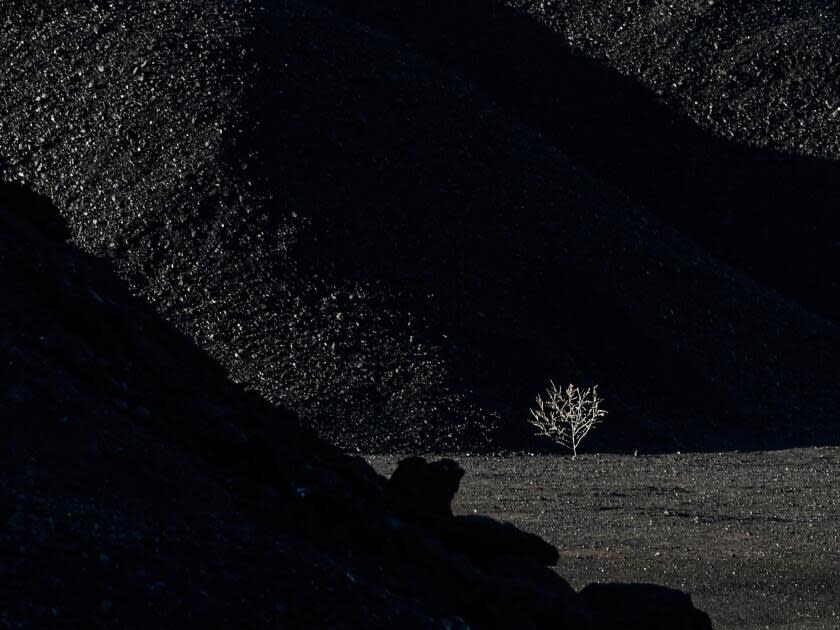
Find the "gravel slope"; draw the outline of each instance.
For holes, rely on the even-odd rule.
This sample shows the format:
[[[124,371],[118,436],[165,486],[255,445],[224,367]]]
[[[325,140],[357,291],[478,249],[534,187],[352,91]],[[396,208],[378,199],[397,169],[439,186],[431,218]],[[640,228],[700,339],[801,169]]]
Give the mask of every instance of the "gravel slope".
[[[840,246],[834,237],[834,212],[840,200],[840,164],[807,151],[795,154],[769,142],[760,146],[698,124],[677,100],[665,98],[639,75],[651,64],[667,65],[666,61],[629,47],[611,61],[599,55],[595,47],[582,48],[569,41],[561,25],[573,19],[584,24],[602,23],[605,3],[551,3],[551,26],[517,4],[487,0],[469,0],[454,7],[442,0],[402,2],[399,7],[381,0],[323,0],[341,12],[401,37],[474,83],[489,98],[520,117],[581,166],[624,193],[708,251],[768,287],[837,323],[840,276],[835,272]],[[692,21],[658,20],[661,6],[654,2],[652,11],[611,13],[608,23],[623,34],[631,25],[636,43],[657,51],[675,41],[706,41],[715,37],[736,38],[741,29],[775,29],[784,19],[772,12],[730,11],[729,19],[710,35]],[[832,79],[821,72],[809,72],[807,56],[792,56],[786,60],[787,74],[803,78],[796,87],[811,104],[820,101],[813,94],[832,90]],[[830,57],[831,36],[813,37],[813,21],[800,20],[786,30],[786,44]],[[764,73],[750,84],[757,97],[740,106],[739,117],[749,121],[764,121],[767,102],[761,95],[772,91],[780,76]],[[687,44],[679,52],[679,63],[701,72],[712,63],[697,47]],[[769,51],[763,42],[740,47],[751,64],[764,68]],[[727,107],[734,101],[726,90],[718,90],[709,105]],[[809,142],[827,136],[823,129],[808,127],[802,133]],[[785,109],[785,126],[798,126],[802,120]],[[625,59],[641,65],[620,66]],[[708,5],[700,2],[696,7],[701,13]]]
[[[831,0],[810,0],[794,3],[779,1],[755,3],[744,0],[724,0],[679,2],[626,0],[591,1],[587,0],[512,0],[506,4],[528,11],[560,33],[572,46],[639,80],[669,103],[688,114],[698,124],[721,136],[753,145],[829,159],[840,159],[840,60],[836,54],[840,41],[840,10]]]
[[[729,267],[615,188],[585,173],[530,121],[499,105],[481,87],[384,27],[380,31],[307,2],[192,2],[92,5],[69,0],[37,8],[14,2],[3,6],[0,147],[6,177],[20,179],[57,203],[82,248],[111,259],[120,274],[166,318],[219,361],[234,380],[253,388],[272,403],[288,405],[342,448],[378,451],[436,448],[500,449],[537,446],[524,419],[533,396],[550,378],[602,384],[614,421],[594,439],[598,448],[717,448],[824,443],[836,441],[838,327]]]

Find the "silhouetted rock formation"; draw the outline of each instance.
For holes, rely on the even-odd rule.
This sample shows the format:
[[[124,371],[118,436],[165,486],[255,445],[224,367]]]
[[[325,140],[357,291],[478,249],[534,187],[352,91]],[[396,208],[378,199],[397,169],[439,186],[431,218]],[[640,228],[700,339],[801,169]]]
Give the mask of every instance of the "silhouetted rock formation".
[[[458,489],[464,470],[453,460],[445,459],[430,463],[420,456],[400,460],[386,487],[400,513],[415,519],[420,519],[436,532],[447,544],[480,565],[489,566],[500,560],[509,562],[553,566],[558,560],[557,550],[536,536],[519,530],[509,524],[504,524],[482,516],[458,516],[453,518],[451,503]]]
[[[444,459],[430,463],[421,457],[410,457],[400,461],[388,483],[388,491],[397,504],[404,505],[411,510],[418,510],[426,515],[438,517],[452,517],[451,503],[458,490],[464,471],[458,463],[450,459]]]
[[[580,596],[592,610],[598,611],[598,622],[614,629],[636,629],[665,630],[678,628],[686,630],[702,630],[711,629],[711,622],[705,613],[694,610],[689,596],[679,591],[655,585],[641,584],[605,584],[597,583],[589,585],[580,591]]]

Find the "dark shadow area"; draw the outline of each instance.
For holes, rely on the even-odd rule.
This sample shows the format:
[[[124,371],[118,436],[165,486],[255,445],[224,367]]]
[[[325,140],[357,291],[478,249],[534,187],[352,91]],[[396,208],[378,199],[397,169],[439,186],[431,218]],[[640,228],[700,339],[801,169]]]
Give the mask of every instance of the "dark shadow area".
[[[724,265],[693,231],[661,220],[622,185],[568,153],[588,148],[613,171],[643,173],[648,187],[680,188],[631,151],[661,152],[670,115],[634,84],[569,54],[555,35],[488,2],[413,2],[397,8],[383,3],[326,3],[346,10],[344,16],[309,0],[197,3],[181,0],[156,13],[136,4],[110,5],[98,35],[71,11],[11,7],[12,24],[0,38],[11,62],[0,67],[7,113],[0,135],[9,157],[8,176],[25,179],[59,205],[79,246],[111,258],[121,277],[214,358],[234,380],[295,411],[332,444],[358,452],[548,449],[527,423],[528,408],[550,380],[600,386],[610,416],[585,449],[639,451],[758,449],[837,443],[840,337],[836,323],[777,293],[739,267]],[[154,41],[145,70],[126,61]],[[676,134],[703,162],[715,159]],[[547,123],[551,122],[580,142],[566,142]],[[93,76],[80,81],[76,67],[85,67]]]
[[[837,442],[836,420],[829,411],[836,396],[836,327],[723,264],[695,243],[703,240],[684,224],[678,233],[657,222],[612,187],[621,182],[593,180],[556,149],[592,136],[592,154],[618,173],[626,161],[652,187],[656,179],[676,198],[680,187],[655,167],[687,141],[687,154],[713,162],[720,156],[752,155],[755,181],[769,180],[782,160],[713,141],[687,124],[674,136],[672,116],[636,85],[570,53],[532,21],[470,1],[455,8],[431,3],[388,9],[378,4],[334,4],[397,38],[313,11],[313,24],[325,24],[321,42],[300,44],[293,54],[301,63],[264,67],[249,97],[250,117],[261,124],[232,154],[249,149],[261,156],[260,177],[284,200],[274,208],[278,215],[290,207],[312,221],[295,246],[302,284],[313,275],[336,283],[373,282],[381,292],[382,309],[418,315],[423,340],[441,346],[453,384],[483,408],[500,414],[505,424],[491,442],[499,449],[547,449],[525,422],[529,405],[552,377],[585,385],[600,383],[612,415],[586,447],[619,452],[785,448]],[[294,40],[292,25],[270,22],[257,46],[261,59],[272,59],[277,40]],[[711,233],[714,222],[682,210],[674,215]],[[800,161],[802,177],[819,176],[831,164]],[[555,124],[546,131],[524,106],[529,103]],[[561,131],[580,140],[560,142]],[[720,172],[729,187],[738,179]],[[445,428],[447,408],[436,419]],[[606,94],[615,116],[607,117]],[[416,52],[431,51],[436,62]],[[695,203],[687,191],[681,203]],[[654,166],[639,157],[649,152]]]
[[[758,281],[836,323],[840,310],[837,262],[840,258],[840,246],[833,223],[840,203],[840,163],[784,154],[739,145],[711,136],[682,115],[666,107],[644,87],[570,50],[560,35],[494,0],[470,0],[454,3],[437,0],[419,0],[397,3],[373,0],[323,0],[328,5],[357,20],[396,35],[478,86],[489,98],[514,113],[600,179],[626,192],[634,201],[650,209],[689,238]]]
[[[414,458],[389,484],[360,459],[346,457],[299,426],[291,416],[228,381],[221,369],[142,302],[130,296],[107,262],[81,253],[67,242],[68,233],[55,206],[20,187],[0,184],[0,275],[6,295],[0,305],[0,523],[0,622],[17,627],[339,627],[509,627],[522,623],[530,627],[615,628],[611,602],[625,602],[631,592],[639,603],[631,628],[712,628],[707,615],[694,608],[689,597],[654,585],[615,586],[615,592],[580,595],[549,567],[557,562],[557,550],[535,536],[484,517],[454,517],[449,506],[464,471],[453,462],[428,463]]]

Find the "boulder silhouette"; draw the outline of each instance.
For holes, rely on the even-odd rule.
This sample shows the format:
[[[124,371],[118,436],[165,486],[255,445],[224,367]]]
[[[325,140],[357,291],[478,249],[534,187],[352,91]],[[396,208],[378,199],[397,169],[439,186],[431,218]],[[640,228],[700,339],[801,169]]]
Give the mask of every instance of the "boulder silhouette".
[[[678,590],[650,584],[592,583],[580,591],[580,597],[587,606],[596,613],[599,623],[606,627],[622,630],[711,630],[712,624],[707,614],[695,608],[689,595]]]
[[[389,479],[387,487],[393,501],[400,506],[429,516],[452,517],[451,502],[456,494],[465,471],[458,463],[450,459],[443,459],[430,463],[421,457],[410,457],[400,461]]]

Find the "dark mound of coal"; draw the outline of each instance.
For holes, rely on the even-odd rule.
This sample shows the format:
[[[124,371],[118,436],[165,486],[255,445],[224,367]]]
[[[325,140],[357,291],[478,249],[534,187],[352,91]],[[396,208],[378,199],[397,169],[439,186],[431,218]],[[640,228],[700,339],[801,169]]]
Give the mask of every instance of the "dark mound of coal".
[[[836,270],[840,246],[834,237],[835,210],[840,202],[840,60],[835,53],[840,43],[840,10],[832,0],[807,0],[795,3],[706,2],[697,0],[668,8],[635,0],[536,3],[528,0],[512,0],[506,3],[526,9],[555,33],[555,38],[629,77],[678,114],[673,122],[626,90],[610,99],[605,92],[593,121],[623,120],[621,127],[607,122],[605,129],[613,134],[611,158],[604,142],[595,142],[572,155],[589,153],[588,164],[600,161],[610,178],[720,256],[745,269],[758,280],[837,322],[840,318],[840,276]]]
[[[840,316],[840,276],[834,271],[840,252],[833,228],[835,210],[840,202],[840,134],[840,67],[829,52],[837,48],[839,13],[830,1],[818,0],[791,6],[767,4],[747,10],[738,3],[687,2],[679,8],[644,6],[635,1],[534,3],[527,1],[467,0],[454,7],[443,0],[401,2],[325,0],[326,4],[402,37],[476,84],[495,101],[510,109],[601,179],[621,189],[691,239],[759,281],[836,322]]]
[[[82,253],[65,242],[68,235],[56,209],[42,198],[5,185],[0,186],[0,275],[5,296],[0,305],[0,551],[0,624],[17,628],[80,627],[417,627],[562,627],[595,629],[613,627],[603,615],[613,603],[626,602],[625,586],[592,605],[544,564],[556,562],[556,551],[535,537],[488,520],[479,522],[433,511],[411,500],[414,484],[451,497],[463,472],[452,463],[428,464],[415,459],[394,483],[388,484],[360,460],[346,457],[297,426],[293,417],[229,382],[220,368],[128,291],[106,262]],[[669,591],[660,587],[640,587],[634,628],[668,627],[666,623],[708,618],[683,599],[678,614],[658,604]],[[500,556],[500,551],[524,546],[539,553]]]
[[[333,442],[345,448],[381,451],[531,448],[537,445],[526,422],[528,405],[549,380],[600,385],[611,415],[590,446],[603,449],[720,449],[835,443],[840,332],[809,297],[798,304],[776,293],[791,283],[758,282],[750,275],[764,263],[757,246],[730,266],[718,258],[733,248],[702,238],[706,215],[677,220],[661,210],[675,194],[642,195],[655,181],[622,193],[621,159],[590,176],[579,165],[596,164],[576,142],[569,145],[526,101],[530,84],[505,83],[515,65],[485,54],[509,27],[518,46],[530,41],[520,22],[492,20],[476,40],[449,38],[446,51],[426,37],[434,24],[450,35],[453,21],[435,10],[416,23],[426,30],[406,32],[404,20],[376,15],[381,3],[361,3],[350,20],[311,2],[117,2],[99,5],[67,0],[38,8],[4,5],[0,17],[0,98],[6,115],[0,123],[0,152],[8,157],[4,171],[54,200],[83,249],[111,257],[121,275],[169,321],[217,359],[230,376],[274,403],[292,408]],[[680,151],[661,153],[644,151],[633,172],[653,171]],[[487,23],[486,3],[469,2],[477,27]],[[601,70],[592,78],[620,88],[624,79]],[[578,116],[592,100],[589,91],[579,107],[570,93],[568,110]],[[803,254],[802,232],[793,231],[791,259]],[[530,65],[551,75],[552,58],[531,58]],[[584,69],[565,57],[562,68],[581,78]],[[826,235],[812,248],[819,261],[826,257]],[[770,221],[770,243],[789,223]],[[541,82],[531,105],[550,95]],[[597,155],[611,154],[602,134]],[[556,36],[543,28],[542,43]],[[488,83],[496,68],[502,80]]]
[[[745,0],[712,3],[692,0],[670,7],[633,0],[617,0],[570,2],[566,0],[544,3],[527,0],[506,0],[504,4],[519,7],[540,18],[572,46],[639,80],[664,99],[689,114],[697,124],[709,128],[722,137],[730,137],[747,144],[775,149],[783,152],[835,159],[840,158],[840,139],[836,131],[837,108],[840,104],[840,60],[834,52],[840,42],[840,12],[832,0],[805,0],[795,3],[752,3]]]

